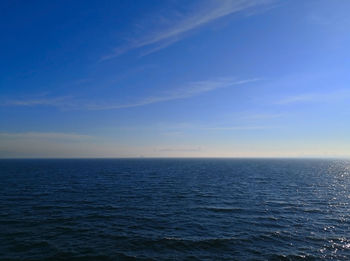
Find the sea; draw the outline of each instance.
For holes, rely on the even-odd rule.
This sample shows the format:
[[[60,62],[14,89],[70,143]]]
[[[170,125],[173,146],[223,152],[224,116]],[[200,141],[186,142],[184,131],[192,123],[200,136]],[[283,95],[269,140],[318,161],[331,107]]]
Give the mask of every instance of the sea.
[[[145,159],[24,159],[0,160],[0,260],[74,260],[232,260],[350,260],[350,161],[336,159]]]

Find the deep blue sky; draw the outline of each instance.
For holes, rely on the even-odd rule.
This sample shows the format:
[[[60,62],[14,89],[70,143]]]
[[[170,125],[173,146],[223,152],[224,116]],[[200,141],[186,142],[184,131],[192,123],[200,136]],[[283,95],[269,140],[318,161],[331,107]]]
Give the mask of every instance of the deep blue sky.
[[[350,0],[320,0],[296,1],[260,0],[136,1],[0,1],[0,70],[0,157],[135,157],[139,156],[160,157],[297,157],[301,156],[322,157],[350,157],[350,51],[350,17]]]

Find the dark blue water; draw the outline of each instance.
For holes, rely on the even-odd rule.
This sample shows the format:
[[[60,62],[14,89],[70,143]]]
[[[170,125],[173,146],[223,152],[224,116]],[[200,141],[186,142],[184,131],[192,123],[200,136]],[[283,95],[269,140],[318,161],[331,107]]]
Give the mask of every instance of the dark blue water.
[[[337,260],[350,260],[350,162],[338,160],[262,160],[202,159],[128,159],[124,160],[0,160],[0,260],[304,260],[332,259]]]

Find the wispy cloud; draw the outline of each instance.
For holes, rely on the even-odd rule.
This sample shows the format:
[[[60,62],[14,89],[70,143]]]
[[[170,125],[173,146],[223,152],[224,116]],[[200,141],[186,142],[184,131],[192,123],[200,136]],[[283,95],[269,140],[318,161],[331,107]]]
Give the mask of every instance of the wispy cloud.
[[[73,133],[68,133],[48,132],[24,132],[20,133],[12,132],[11,133],[7,132],[0,132],[0,139],[40,139],[61,140],[71,140],[69,141],[76,140],[82,140],[91,139],[92,137],[88,135],[77,134]]]
[[[241,120],[255,120],[253,121],[260,120],[266,120],[280,118],[286,116],[286,114],[282,113],[243,113],[240,115],[236,115],[236,119],[237,118]]]
[[[0,132],[0,158],[56,158],[79,157],[102,157],[120,155],[121,157],[124,153],[128,153],[128,148],[122,147],[121,145],[117,146],[112,140],[107,144],[97,136],[91,136],[77,133],[55,132]]]
[[[67,106],[70,104],[71,106],[70,99],[73,97],[67,96],[60,96],[62,97],[52,98],[45,97],[26,99],[18,99],[5,101],[0,103],[0,106],[44,106],[63,107]]]
[[[246,84],[258,81],[259,79],[236,80],[232,78],[222,78],[220,79],[193,82],[189,83],[182,87],[170,92],[166,92],[160,95],[147,97],[138,101],[123,104],[119,103],[104,103],[88,100],[90,101],[75,100],[71,97],[46,98],[23,100],[11,100],[0,103],[0,106],[51,106],[66,110],[108,110],[128,108],[144,106],[157,103],[188,98],[218,89],[223,88]]]
[[[162,152],[198,152],[202,150],[202,148],[200,147],[170,147],[172,148],[169,147],[165,148],[156,148],[155,151]]]
[[[200,1],[200,5],[191,12],[189,12],[185,15],[182,15],[173,22],[167,21],[167,23],[173,24],[165,29],[150,33],[146,36],[135,40],[131,42],[126,46],[115,48],[113,52],[101,58],[101,60],[108,60],[134,49],[149,46],[154,46],[151,50],[144,53],[144,55],[164,48],[182,39],[187,33],[205,25],[220,18],[246,10],[250,10],[260,7],[270,5],[275,0],[209,0],[205,1]]]
[[[229,130],[235,131],[250,130],[254,130],[271,129],[276,128],[276,126],[246,126],[242,125],[244,126],[236,126],[212,127],[202,128],[205,130],[212,130],[217,131],[224,130],[222,131]]]
[[[348,99],[350,96],[350,90],[341,89],[343,90],[332,91],[334,92],[320,93],[309,93],[291,96],[282,99],[277,102],[277,104],[282,104],[280,105],[287,104],[299,103],[312,102],[330,102],[339,101],[344,99]]]
[[[199,95],[206,92],[212,91],[217,89],[230,87],[232,86],[245,84],[257,81],[260,79],[251,79],[238,81],[233,79],[228,79],[220,79],[208,81],[204,81],[194,82],[188,84],[183,88],[178,89],[172,92],[167,92],[162,95],[149,97],[134,103],[121,104],[117,104],[101,105],[102,104],[94,105],[90,105],[87,109],[94,110],[101,110],[120,109],[125,108],[138,107],[152,104],[156,103],[188,98]]]

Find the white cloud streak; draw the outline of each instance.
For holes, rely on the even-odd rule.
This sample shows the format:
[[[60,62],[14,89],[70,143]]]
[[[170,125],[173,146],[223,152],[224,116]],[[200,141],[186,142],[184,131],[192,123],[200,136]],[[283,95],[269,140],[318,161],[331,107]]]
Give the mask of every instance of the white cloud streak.
[[[169,147],[165,148],[156,148],[155,151],[160,152],[198,152],[202,150],[202,148],[200,147]]]
[[[214,127],[202,128],[205,130],[209,130],[218,131],[223,130],[221,131],[230,130],[234,131],[251,130],[255,130],[272,129],[277,127],[275,126],[229,126],[227,127]]]
[[[187,33],[203,26],[220,18],[246,10],[251,10],[263,6],[270,5],[274,0],[212,0],[210,1],[200,1],[201,5],[195,10],[179,19],[171,26],[166,29],[151,33],[150,33],[145,37],[130,42],[127,46],[115,48],[115,49],[112,53],[101,58],[101,61],[112,59],[133,49],[142,48],[140,47],[158,45],[151,50],[143,54],[144,55],[157,51],[170,45],[182,39]]]
[[[61,96],[63,97],[51,98],[46,98],[48,97],[41,98],[27,99],[19,100],[19,99],[7,101],[0,103],[0,106],[45,106],[62,107],[71,106],[70,102],[68,101],[72,98],[69,96]]]
[[[344,99],[348,99],[350,96],[350,90],[346,90],[342,89],[343,90],[332,91],[334,92],[320,93],[310,93],[297,95],[284,98],[277,102],[277,104],[285,105],[290,104],[299,103],[320,102],[332,102],[339,101]]]
[[[57,132],[0,132],[0,158],[55,158],[100,157],[124,157],[128,155],[134,155],[130,152],[138,150],[130,146],[127,147],[114,143],[114,141],[104,142],[100,137],[85,135],[84,134]]]
[[[68,133],[48,132],[32,132],[16,133],[0,132],[0,139],[40,139],[61,140],[82,140],[91,139],[92,137],[88,135],[76,134],[72,133]]]
[[[137,107],[163,102],[175,100],[184,99],[199,95],[203,93],[209,92],[217,89],[230,87],[232,86],[245,84],[257,81],[260,79],[253,79],[237,81],[232,79],[217,79],[219,80],[208,81],[204,81],[194,82],[189,84],[184,88],[179,89],[173,92],[166,93],[162,95],[158,96],[148,97],[144,99],[137,102],[133,103],[110,105],[90,105],[88,109],[93,110],[102,110],[119,109],[126,108]]]
[[[280,118],[285,116],[285,114],[281,113],[256,113],[254,114],[246,114],[242,116],[238,116],[237,118],[243,120],[266,120]]]
[[[66,110],[110,110],[130,108],[144,106],[157,103],[189,98],[195,96],[218,89],[230,87],[238,85],[246,84],[258,81],[259,79],[236,80],[232,78],[221,78],[221,79],[202,81],[189,83],[183,87],[170,92],[163,93],[162,95],[147,97],[138,101],[123,104],[117,103],[107,103],[109,104],[98,103],[94,101],[75,101],[70,97],[47,98],[24,100],[15,100],[3,102],[0,106],[51,106]]]

